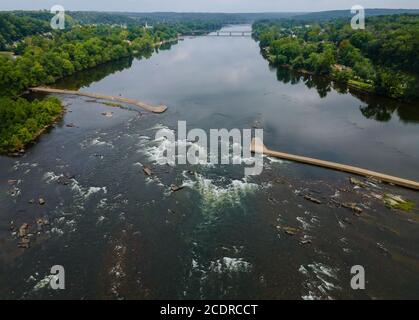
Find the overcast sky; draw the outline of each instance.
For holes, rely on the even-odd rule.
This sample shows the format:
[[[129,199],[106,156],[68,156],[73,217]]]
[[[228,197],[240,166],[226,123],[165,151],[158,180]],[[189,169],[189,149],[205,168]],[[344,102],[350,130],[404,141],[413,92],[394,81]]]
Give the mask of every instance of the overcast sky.
[[[57,4],[63,5],[66,10],[120,11],[142,12],[159,11],[198,12],[254,12],[307,11],[317,11],[339,9],[348,9],[357,4],[362,5],[367,8],[410,8],[419,9],[419,0],[0,0],[0,10],[35,9],[48,9]]]

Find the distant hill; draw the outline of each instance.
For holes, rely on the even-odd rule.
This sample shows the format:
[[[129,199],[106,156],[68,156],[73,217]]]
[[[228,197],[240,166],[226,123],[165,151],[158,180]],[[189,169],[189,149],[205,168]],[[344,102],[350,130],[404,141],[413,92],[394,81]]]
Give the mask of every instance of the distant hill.
[[[352,16],[350,9],[346,10],[339,10],[316,12],[309,12],[305,13],[299,12],[272,12],[250,13],[205,13],[185,12],[183,13],[173,12],[100,12],[76,11],[68,12],[77,22],[87,24],[91,23],[122,24],[133,25],[131,24],[158,23],[172,23],[202,21],[209,21],[228,24],[251,23],[255,21],[264,19],[268,20],[281,19],[305,20],[310,21],[316,20],[321,21],[329,20],[339,18],[347,18]],[[419,9],[366,9],[366,16],[390,15],[403,14],[419,14]]]
[[[304,13],[300,12],[272,12],[250,13],[201,13],[187,12],[183,13],[173,12],[153,12],[149,13],[133,12],[110,12],[88,11],[67,11],[66,13],[71,22],[70,24],[76,23],[83,24],[104,24],[143,25],[147,22],[148,24],[190,22],[200,22],[204,21],[224,25],[229,24],[252,23],[258,20],[269,20],[290,19],[300,21],[323,21],[340,18],[350,18],[352,15],[349,9],[347,10],[340,10]],[[13,17],[22,18],[33,23],[48,22],[53,15],[48,10],[41,10],[39,11],[16,11],[0,12],[3,17],[7,16],[10,21]],[[366,9],[366,17],[382,15],[411,14],[419,14],[419,9]],[[18,32],[14,38],[18,38],[22,35]],[[6,28],[3,22],[3,34]]]
[[[329,11],[315,12],[295,15],[291,17],[293,20],[310,21],[323,21],[341,18],[349,18],[353,16],[350,10],[332,10],[334,11]],[[419,14],[419,9],[366,9],[365,12],[366,17],[385,15],[412,14]]]
[[[298,13],[287,12],[281,13],[236,13],[187,13],[165,12],[156,12],[154,13],[123,13],[123,14],[136,19],[150,19],[158,21],[175,22],[187,20],[221,20],[235,22],[252,22],[256,20],[263,19],[275,19],[292,17]]]
[[[246,23],[250,23],[262,19],[273,19],[288,18],[296,15],[298,13],[196,13],[158,12],[145,13],[137,12],[96,12],[74,11],[67,13],[70,15],[76,20],[82,23],[108,23],[125,24],[129,25],[133,24],[156,23],[174,23],[185,22],[208,21],[231,24]]]

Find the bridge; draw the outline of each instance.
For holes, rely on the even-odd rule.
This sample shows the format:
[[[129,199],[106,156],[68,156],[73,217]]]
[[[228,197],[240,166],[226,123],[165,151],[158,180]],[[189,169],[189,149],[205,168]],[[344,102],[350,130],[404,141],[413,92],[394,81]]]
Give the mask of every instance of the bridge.
[[[202,31],[193,31],[188,34],[183,36],[197,36],[218,37],[251,37],[252,35],[252,31],[250,30],[236,30],[234,31],[222,31],[212,32],[208,34],[202,34]]]
[[[208,34],[207,36],[218,36],[231,37],[235,36],[242,37],[248,36],[248,37],[252,36],[252,31],[248,30],[249,31],[241,31],[237,30],[239,31],[219,31]]]

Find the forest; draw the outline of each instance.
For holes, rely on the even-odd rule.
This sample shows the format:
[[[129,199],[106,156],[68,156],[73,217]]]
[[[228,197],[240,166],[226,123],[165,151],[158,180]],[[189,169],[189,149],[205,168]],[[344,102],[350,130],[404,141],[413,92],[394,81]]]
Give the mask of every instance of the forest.
[[[270,19],[257,21],[253,26],[254,37],[259,41],[265,55],[272,63],[315,74],[327,76],[339,82],[363,91],[374,92],[395,98],[408,100],[418,98],[419,92],[417,77],[419,70],[419,14],[408,14],[368,17],[366,30],[352,30],[347,19],[332,19],[309,21],[310,14],[303,21],[299,15],[294,19],[292,14],[185,14],[165,13],[143,14],[117,14],[90,12],[68,12],[66,30],[50,30],[49,21],[52,15],[48,11],[16,12],[0,13],[0,51],[8,51],[0,54],[0,119],[1,123],[0,152],[16,151],[36,137],[38,131],[56,116],[61,108],[57,101],[51,100],[29,102],[19,97],[30,87],[53,84],[59,79],[108,62],[136,56],[150,56],[157,44],[176,38],[180,34],[200,34],[214,31],[229,23],[237,23],[265,17]],[[325,16],[329,18],[343,13],[336,12]],[[144,29],[145,22],[154,27]]]
[[[398,99],[409,100],[417,99],[419,95],[418,77],[419,71],[419,63],[417,57],[419,53],[419,15],[404,14],[398,15],[370,17],[366,20],[366,30],[353,30],[348,19],[336,19],[324,22],[310,22],[290,19],[273,21],[267,20],[256,22],[253,26],[254,34],[269,61],[275,64],[302,71],[330,77],[337,81],[361,90],[376,93]]]
[[[15,100],[8,98],[0,98],[0,153],[8,153],[19,152],[29,143],[39,136],[45,128],[49,126],[54,120],[58,118],[62,111],[61,102],[56,98],[52,97],[40,101],[36,100],[31,102],[21,98]]]
[[[160,30],[163,28],[172,32],[177,32],[181,34],[204,33],[216,30],[227,24],[242,23],[247,22],[246,18],[239,15],[230,14],[182,13],[114,13],[100,12],[78,11],[66,12],[66,18],[65,23],[66,29],[70,29],[76,26],[99,25],[115,26],[132,28],[139,27],[143,27],[146,23]],[[52,31],[50,27],[50,21],[53,16],[49,11],[44,10],[42,11],[24,11],[0,12],[0,51],[5,50],[13,50],[14,42],[22,39],[27,36],[47,33]]]
[[[48,22],[37,19],[30,17],[21,17],[8,13],[0,13],[0,51],[6,50],[8,45],[25,37],[30,35],[41,34],[45,32],[50,31],[50,26]]]
[[[107,24],[89,25],[75,23],[73,18],[65,30],[51,30],[48,20],[51,15],[47,12],[34,12],[26,14],[19,12],[15,14],[0,14],[0,33],[3,49],[9,50],[13,54],[0,54],[0,152],[5,153],[14,152],[21,149],[32,140],[36,138],[40,130],[53,120],[62,111],[59,101],[55,99],[48,99],[41,101],[29,102],[19,96],[30,87],[53,84],[59,79],[73,74],[108,62],[136,56],[140,57],[144,56],[149,57],[157,45],[169,40],[177,38],[178,34],[185,34],[191,32],[210,32],[220,27],[220,23],[202,22],[196,22],[165,24],[159,23],[147,29],[139,25],[120,26]]]

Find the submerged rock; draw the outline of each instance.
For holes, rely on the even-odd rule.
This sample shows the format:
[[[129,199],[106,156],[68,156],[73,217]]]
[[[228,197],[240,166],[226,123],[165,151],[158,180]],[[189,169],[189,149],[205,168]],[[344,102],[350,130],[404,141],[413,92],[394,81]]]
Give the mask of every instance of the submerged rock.
[[[354,185],[362,188],[366,188],[367,186],[367,184],[366,184],[360,180],[359,180],[355,178],[351,177],[350,180],[351,184],[353,184]]]
[[[384,203],[388,208],[401,210],[404,211],[409,212],[413,210],[416,204],[412,201],[403,199],[401,196],[389,194],[385,194],[382,199]]]
[[[23,223],[19,229],[18,232],[18,237],[21,238],[26,237],[28,233],[28,231],[29,225],[27,223]]]
[[[346,208],[350,209],[355,213],[353,214],[360,215],[363,211],[363,209],[359,207],[358,207],[356,203],[343,203],[342,206]]]
[[[302,239],[301,241],[300,239],[300,244],[305,245],[310,244],[313,242],[311,240],[307,239]]]
[[[322,204],[322,200],[321,202],[320,200],[313,197],[309,195],[305,195],[304,197],[305,199],[317,204]]]
[[[113,116],[113,112],[103,112],[102,115],[109,118]]]
[[[44,226],[49,224],[48,220],[44,218],[40,218],[36,220],[37,227],[37,231],[40,232],[41,232]]]
[[[283,229],[286,234],[292,236],[297,234],[299,230],[295,228],[291,227],[284,227]]]
[[[152,176],[153,173],[152,172],[151,168],[144,166],[143,171],[147,176]]]
[[[30,239],[26,236],[24,237],[19,241],[18,246],[18,247],[26,249],[29,248],[30,243]]]
[[[184,189],[184,186],[177,186],[172,184],[171,186],[171,190],[172,192],[176,192],[181,190]]]

